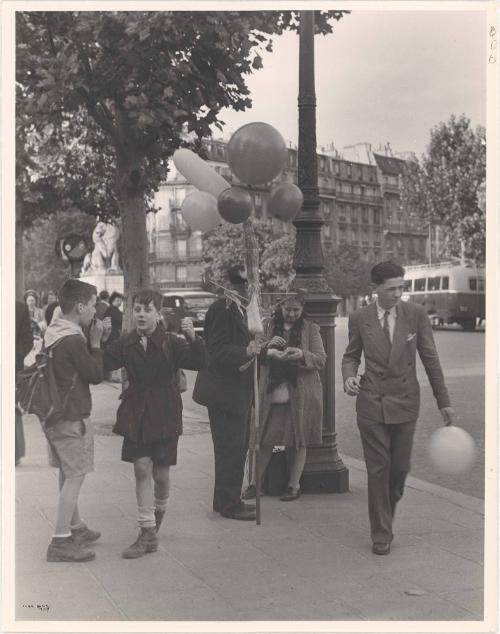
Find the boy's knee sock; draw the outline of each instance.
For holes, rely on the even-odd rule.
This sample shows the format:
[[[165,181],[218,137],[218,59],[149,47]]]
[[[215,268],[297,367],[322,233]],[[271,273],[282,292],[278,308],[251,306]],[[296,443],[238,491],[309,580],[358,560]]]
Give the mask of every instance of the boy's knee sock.
[[[155,511],[155,506],[138,506],[138,523],[139,527],[144,528],[156,527],[156,523],[154,511]]]
[[[167,507],[168,497],[169,499],[168,493],[167,495],[164,499],[155,496],[154,501],[154,505],[156,510],[160,512],[165,512]]]

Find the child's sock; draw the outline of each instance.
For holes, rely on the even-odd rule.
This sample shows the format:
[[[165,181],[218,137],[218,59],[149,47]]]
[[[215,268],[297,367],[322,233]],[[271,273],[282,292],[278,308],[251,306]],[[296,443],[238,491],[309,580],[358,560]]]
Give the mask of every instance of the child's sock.
[[[66,534],[53,534],[53,539],[57,539],[71,537],[71,532],[70,532]]]
[[[139,527],[143,528],[147,528],[156,527],[155,512],[154,506],[138,506],[138,521]]]

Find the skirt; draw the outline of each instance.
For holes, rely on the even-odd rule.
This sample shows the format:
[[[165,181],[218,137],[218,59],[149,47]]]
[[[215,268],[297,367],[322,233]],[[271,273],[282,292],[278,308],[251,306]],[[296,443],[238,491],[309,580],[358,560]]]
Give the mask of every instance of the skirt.
[[[272,404],[266,421],[263,427],[261,435],[261,445],[266,446],[276,446],[295,447],[295,436],[292,421],[290,406],[290,402],[283,404]]]

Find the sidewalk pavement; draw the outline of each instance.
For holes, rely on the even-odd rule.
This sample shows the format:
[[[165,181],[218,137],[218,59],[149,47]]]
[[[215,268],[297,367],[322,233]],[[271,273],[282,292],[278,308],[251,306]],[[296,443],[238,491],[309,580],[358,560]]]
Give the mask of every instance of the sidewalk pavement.
[[[262,525],[226,519],[212,512],[213,458],[211,438],[203,409],[185,411],[185,432],[180,441],[178,466],[172,468],[169,507],[161,529],[159,551],[136,560],[123,560],[120,553],[137,535],[134,479],[132,465],[120,461],[121,439],[111,433],[120,385],[106,383],[93,388],[96,460],[96,469],[84,482],[80,500],[81,513],[90,526],[103,532],[95,546],[96,560],[85,564],[56,564],[45,562],[46,549],[51,537],[56,510],[57,472],[47,466],[45,441],[36,417],[25,417],[27,455],[16,469],[16,615],[18,620],[147,621],[461,621],[483,621],[483,501],[410,478],[395,523],[395,537],[389,557],[371,554],[368,524],[366,475],[362,462],[342,456],[350,471],[350,492],[343,494],[303,495],[299,500],[287,503],[271,497],[262,498]],[[28,606],[49,605],[48,612]]]

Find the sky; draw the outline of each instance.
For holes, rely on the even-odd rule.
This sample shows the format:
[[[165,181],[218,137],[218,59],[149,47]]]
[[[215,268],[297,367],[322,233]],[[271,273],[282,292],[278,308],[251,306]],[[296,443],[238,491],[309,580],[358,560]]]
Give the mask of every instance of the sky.
[[[333,34],[315,37],[317,117],[317,148],[334,144],[337,149],[360,142],[370,142],[373,148],[389,142],[395,152],[415,152],[418,156],[426,150],[431,128],[455,114],[468,116],[473,126],[486,124],[486,16],[484,11],[426,11],[376,10],[354,10],[336,24]],[[226,124],[223,133],[215,132],[214,136],[228,139],[240,126],[253,121],[264,121],[276,127],[287,141],[297,144],[298,49],[299,39],[296,33],[287,33],[275,40],[274,51],[263,56],[264,68],[247,78],[254,106],[245,112],[222,111],[221,118]]]

